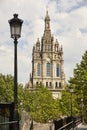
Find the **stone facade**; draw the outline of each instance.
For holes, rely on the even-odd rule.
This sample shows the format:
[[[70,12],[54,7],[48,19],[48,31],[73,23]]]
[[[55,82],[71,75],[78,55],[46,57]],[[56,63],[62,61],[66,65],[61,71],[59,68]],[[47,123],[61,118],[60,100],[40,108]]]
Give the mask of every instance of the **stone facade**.
[[[30,74],[30,79],[28,87],[31,89],[34,89],[35,85],[38,84],[42,83],[45,86],[51,90],[54,98],[61,97],[61,92],[64,88],[65,82],[64,66],[63,53],[63,49],[61,45],[61,48],[57,39],[54,42],[54,37],[51,33],[50,24],[50,18],[48,14],[48,10],[46,13],[45,20],[44,19],[45,23],[45,26],[44,33],[41,39],[41,41],[38,39],[40,38],[38,38],[36,43],[33,48],[32,53],[32,74]]]

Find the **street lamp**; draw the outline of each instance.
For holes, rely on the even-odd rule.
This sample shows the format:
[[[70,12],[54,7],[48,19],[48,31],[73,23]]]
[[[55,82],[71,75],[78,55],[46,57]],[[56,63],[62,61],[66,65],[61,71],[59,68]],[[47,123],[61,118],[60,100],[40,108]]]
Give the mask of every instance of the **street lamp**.
[[[72,111],[72,98],[73,88],[71,83],[70,85],[70,95],[71,93],[70,100],[70,105],[71,115],[71,119],[73,122]],[[73,130],[74,130],[74,126],[72,121],[72,126]]]
[[[70,100],[70,104],[71,116],[72,118],[72,98],[73,88],[71,83],[70,88],[70,95],[71,93]]]
[[[20,130],[22,130],[23,120],[22,109],[23,103],[24,102],[20,101],[20,118],[21,116],[20,125]]]
[[[17,96],[18,92],[17,79],[17,46],[18,40],[17,42],[18,38],[22,37],[21,36],[21,29],[23,21],[22,20],[18,18],[18,14],[14,14],[13,16],[15,17],[13,18],[12,19],[8,21],[10,25],[11,38],[15,39],[14,40],[14,117],[13,115],[14,121],[17,121],[17,123],[14,123],[14,130],[18,130],[19,128],[19,126],[18,119],[19,121],[18,117],[19,119],[18,114],[18,101]]]
[[[83,98],[81,98],[81,115],[82,123],[84,123],[83,114],[83,109],[84,105],[83,102]]]

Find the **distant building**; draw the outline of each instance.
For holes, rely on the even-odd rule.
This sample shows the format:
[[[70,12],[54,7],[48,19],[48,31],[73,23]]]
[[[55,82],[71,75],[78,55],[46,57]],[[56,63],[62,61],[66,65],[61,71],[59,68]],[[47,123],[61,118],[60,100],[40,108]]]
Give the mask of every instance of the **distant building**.
[[[50,18],[48,14],[48,10],[46,13],[45,20],[45,27],[43,37],[42,35],[41,41],[38,39],[40,38],[38,38],[36,43],[34,47],[33,46],[32,55],[32,74],[30,74],[30,79],[29,83],[27,87],[30,89],[34,89],[36,85],[41,83],[45,85],[50,91],[51,89],[54,98],[58,98],[57,97],[61,98],[61,92],[64,88],[65,82],[65,77],[63,65],[64,65],[63,54],[63,50],[62,45],[60,48],[58,40],[56,39],[54,43],[54,38],[52,34],[51,35],[50,22]]]

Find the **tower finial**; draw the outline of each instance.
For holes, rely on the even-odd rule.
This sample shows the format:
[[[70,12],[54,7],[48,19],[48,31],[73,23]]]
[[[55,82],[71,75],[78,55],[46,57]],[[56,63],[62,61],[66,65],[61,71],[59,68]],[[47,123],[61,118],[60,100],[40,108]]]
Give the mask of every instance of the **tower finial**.
[[[46,15],[48,15],[48,4],[46,7]]]
[[[46,15],[45,20],[48,20],[49,22],[50,18],[48,14],[48,4],[46,7]]]

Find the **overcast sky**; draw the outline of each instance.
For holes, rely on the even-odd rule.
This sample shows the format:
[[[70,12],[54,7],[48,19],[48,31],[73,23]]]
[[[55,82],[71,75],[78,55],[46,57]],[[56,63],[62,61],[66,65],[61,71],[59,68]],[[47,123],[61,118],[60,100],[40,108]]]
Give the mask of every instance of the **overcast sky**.
[[[54,42],[57,38],[59,42],[59,44],[63,46],[64,56],[64,69],[66,77],[66,81],[67,80],[73,75],[73,69],[75,68],[76,64],[76,63],[80,63],[81,59],[82,56],[87,48],[87,0],[18,0],[0,0],[0,73],[7,74],[14,74],[14,46],[13,39],[10,38],[10,31],[9,27],[8,20],[12,18],[14,13],[18,13],[20,19],[23,19],[22,34],[21,38],[18,41],[18,82],[22,83],[24,84],[28,82],[30,73],[32,72],[32,61],[32,48],[34,44],[35,44],[38,37],[39,37],[40,41],[43,35],[44,31],[44,20],[46,13],[46,8],[48,5],[48,10],[51,21],[51,31],[54,36]]]

